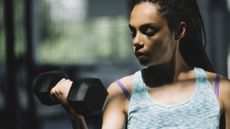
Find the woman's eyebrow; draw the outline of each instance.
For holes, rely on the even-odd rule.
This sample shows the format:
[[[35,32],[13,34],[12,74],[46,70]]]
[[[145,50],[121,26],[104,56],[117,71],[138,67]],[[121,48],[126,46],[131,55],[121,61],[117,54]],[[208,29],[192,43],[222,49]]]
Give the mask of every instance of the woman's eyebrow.
[[[148,23],[141,25],[140,28],[143,27],[154,27],[159,28],[160,25],[155,23]]]
[[[153,23],[146,23],[141,25],[137,28],[150,27],[154,27],[159,28],[161,26],[159,24]],[[128,25],[130,29],[135,29],[135,27],[134,27],[130,24]]]

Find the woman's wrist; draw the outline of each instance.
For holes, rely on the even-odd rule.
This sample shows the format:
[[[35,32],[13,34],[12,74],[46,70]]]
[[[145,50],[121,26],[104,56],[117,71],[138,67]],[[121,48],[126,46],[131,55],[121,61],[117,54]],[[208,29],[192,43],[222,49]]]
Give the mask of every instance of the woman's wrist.
[[[72,117],[70,118],[72,123],[73,129],[88,129],[85,121],[84,117],[80,115],[75,114],[69,117]]]

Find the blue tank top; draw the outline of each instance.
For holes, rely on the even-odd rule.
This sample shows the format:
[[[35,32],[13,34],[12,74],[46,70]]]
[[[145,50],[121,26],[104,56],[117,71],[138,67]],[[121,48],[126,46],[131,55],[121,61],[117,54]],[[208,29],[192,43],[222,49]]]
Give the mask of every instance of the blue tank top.
[[[193,95],[190,99],[185,102],[177,104],[170,105],[162,104],[154,100],[149,94],[146,86],[142,78],[140,70],[134,74],[131,97],[130,99],[128,115],[128,129],[219,129],[220,112],[220,108],[217,97],[216,97],[215,93],[212,88],[207,76],[204,70],[200,68],[194,68],[196,75],[195,89]]]

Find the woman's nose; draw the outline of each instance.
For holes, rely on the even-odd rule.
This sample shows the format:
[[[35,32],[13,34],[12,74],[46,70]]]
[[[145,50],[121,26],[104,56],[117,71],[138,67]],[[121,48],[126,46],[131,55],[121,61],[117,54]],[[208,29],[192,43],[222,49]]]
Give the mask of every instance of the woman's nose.
[[[140,46],[144,46],[143,45],[142,37],[140,33],[136,33],[136,34],[133,38],[132,43],[134,47]]]

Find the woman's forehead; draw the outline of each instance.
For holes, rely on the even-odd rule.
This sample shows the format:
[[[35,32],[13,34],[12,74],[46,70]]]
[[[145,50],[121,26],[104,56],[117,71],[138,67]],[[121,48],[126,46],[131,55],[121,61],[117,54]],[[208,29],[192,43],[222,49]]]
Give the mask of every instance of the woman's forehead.
[[[157,4],[154,4],[150,2],[143,2],[141,3],[140,3],[134,6],[134,7],[130,15],[130,22],[129,24],[133,26],[138,26],[138,24],[151,23],[157,24],[158,23],[163,22],[163,20],[165,20],[160,14],[158,10],[158,8],[159,8]]]

